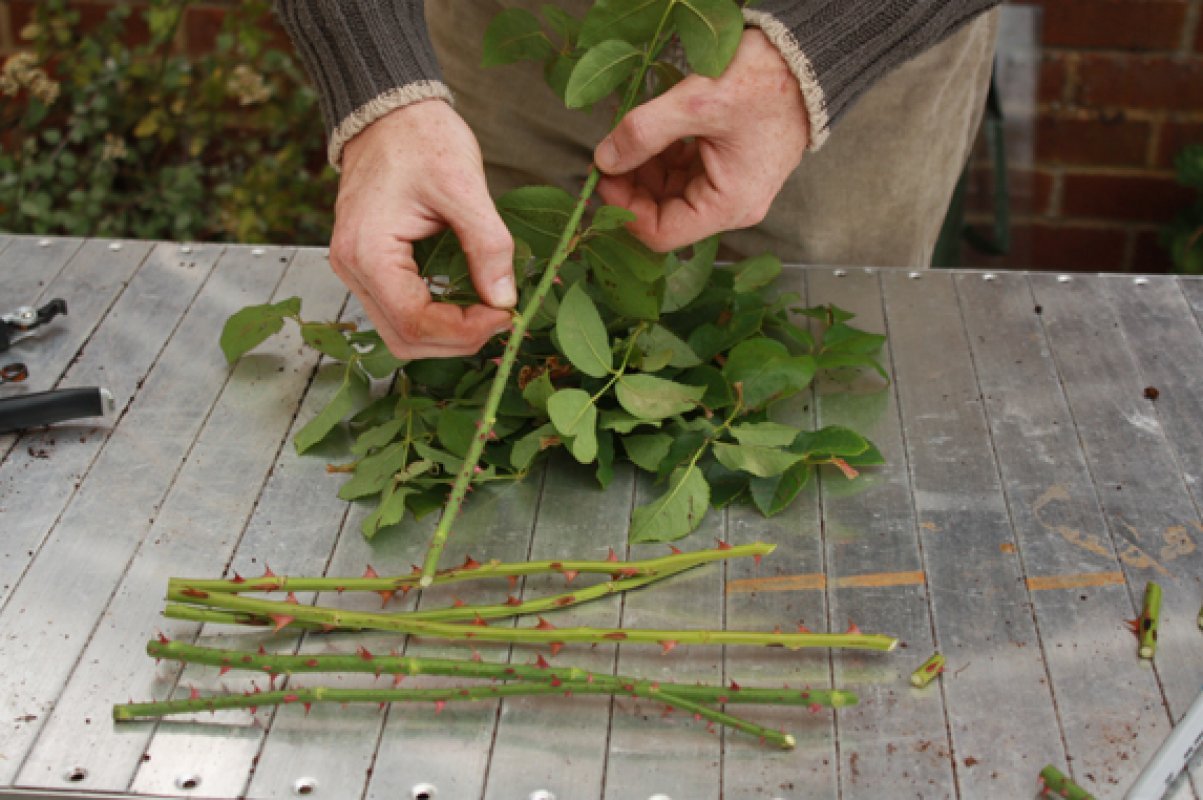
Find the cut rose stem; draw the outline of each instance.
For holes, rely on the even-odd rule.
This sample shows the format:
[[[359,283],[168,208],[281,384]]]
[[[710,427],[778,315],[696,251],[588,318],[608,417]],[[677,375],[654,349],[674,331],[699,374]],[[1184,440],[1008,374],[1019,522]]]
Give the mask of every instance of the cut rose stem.
[[[745,545],[728,546],[635,561],[597,560],[549,560],[507,563],[493,561],[482,563],[469,560],[463,565],[437,573],[432,581],[434,585],[489,578],[506,578],[549,573],[570,574],[611,574],[631,577],[669,572],[675,573],[692,566],[733,558],[766,556],[773,552],[776,545],[764,543],[752,543]],[[361,577],[298,577],[270,575],[256,578],[208,579],[169,578],[169,589],[186,587],[207,592],[237,593],[283,591],[404,591],[418,586],[420,577],[417,573],[395,576]]]
[[[600,687],[612,687],[615,692],[629,691],[630,686],[640,685],[650,692],[656,689],[693,702],[731,704],[762,704],[837,708],[858,705],[858,695],[849,691],[702,685],[656,682],[631,677],[589,672],[577,667],[501,664],[464,660],[372,654],[362,650],[353,654],[313,654],[285,655],[203,647],[176,641],[156,640],[147,641],[146,653],[154,658],[219,667],[223,670],[244,670],[271,675],[354,672],[393,676],[429,675],[507,681],[517,680],[554,683],[575,688],[577,684],[591,684]]]
[[[283,621],[280,627],[293,621],[317,623],[329,629],[384,630],[442,639],[535,644],[597,643],[618,642],[659,644],[667,648],[677,645],[720,645],[781,646],[790,649],[813,648],[839,648],[889,651],[896,648],[898,641],[895,637],[879,634],[847,633],[840,634],[705,630],[664,630],[574,627],[558,628],[543,624],[532,628],[493,628],[483,625],[432,622],[412,619],[409,614],[360,612],[248,598],[230,594],[211,594],[190,589],[168,591],[167,601],[244,612]]]
[[[418,584],[424,588],[434,584],[437,576],[438,563],[472,481],[485,444],[496,422],[496,413],[529,324],[538,313],[546,296],[554,283],[576,240],[575,234],[583,216],[587,201],[591,197],[600,178],[600,172],[594,167],[590,171],[547,267],[530,299],[520,313],[514,316],[512,329],[492,382],[477,427],[438,524],[430,540]]]

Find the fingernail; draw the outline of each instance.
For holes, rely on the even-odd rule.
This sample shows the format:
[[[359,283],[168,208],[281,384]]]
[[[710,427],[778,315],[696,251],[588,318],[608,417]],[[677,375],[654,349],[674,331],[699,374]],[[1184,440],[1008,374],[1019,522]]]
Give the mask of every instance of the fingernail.
[[[608,137],[598,145],[595,152],[595,161],[597,165],[601,170],[606,171],[612,170],[617,160],[617,151],[610,139]]]
[[[517,300],[517,296],[515,284],[513,278],[507,275],[495,280],[491,287],[492,303],[495,307],[510,307],[516,304]]]

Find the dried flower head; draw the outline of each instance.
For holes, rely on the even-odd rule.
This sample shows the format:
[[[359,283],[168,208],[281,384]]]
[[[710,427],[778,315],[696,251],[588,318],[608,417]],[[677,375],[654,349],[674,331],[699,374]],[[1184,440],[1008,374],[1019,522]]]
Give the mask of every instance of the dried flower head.
[[[234,68],[226,83],[226,91],[243,106],[251,105],[267,101],[272,96],[272,88],[262,75],[249,65],[241,64]]]

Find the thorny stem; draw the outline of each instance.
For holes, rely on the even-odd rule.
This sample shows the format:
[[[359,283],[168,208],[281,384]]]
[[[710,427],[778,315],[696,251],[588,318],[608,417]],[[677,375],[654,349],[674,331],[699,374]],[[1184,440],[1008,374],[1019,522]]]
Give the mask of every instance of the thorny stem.
[[[840,648],[890,651],[896,648],[899,640],[888,635],[855,633],[835,634],[708,630],[633,629],[576,627],[558,629],[545,624],[533,628],[493,628],[480,624],[457,624],[413,620],[410,615],[352,611],[246,598],[236,595],[209,594],[190,589],[168,591],[167,601],[246,612],[271,617],[281,627],[294,621],[317,623],[330,629],[383,630],[443,639],[534,644],[599,643],[616,642],[655,643],[669,649],[679,644],[716,645],[779,646],[793,650],[804,648]]]
[[[543,574],[602,574],[635,577],[662,573],[673,574],[698,565],[732,558],[751,557],[759,558],[771,554],[777,545],[757,542],[745,545],[727,546],[636,561],[596,560],[549,560],[505,563],[494,561],[478,563],[469,559],[461,566],[441,571],[434,576],[434,585],[471,580],[516,577]],[[369,577],[296,577],[269,575],[263,577],[216,580],[181,578],[169,578],[169,590],[188,588],[211,593],[235,593],[289,591],[362,591],[366,592],[403,591],[418,586],[419,576],[416,572],[408,575]]]
[[[174,714],[245,708],[252,709],[272,705],[301,705],[307,708],[315,703],[385,702],[430,702],[436,704],[436,713],[447,702],[484,701],[513,696],[568,694],[628,694],[662,702],[712,722],[744,732],[785,749],[792,749],[796,743],[794,737],[655,689],[648,691],[645,687],[635,686],[617,691],[588,684],[575,685],[570,688],[544,683],[520,682],[500,685],[413,689],[343,689],[323,687],[285,689],[154,702],[118,704],[113,707],[113,718],[117,721],[159,717]]]
[[[473,438],[442,515],[429,544],[419,584],[424,589],[434,583],[439,560],[468,491],[480,456],[496,421],[496,412],[528,326],[538,313],[562,266],[578,240],[575,233],[602,173],[593,165],[547,267],[530,299],[520,314],[515,316],[513,330],[508,340],[479,420],[477,435]],[[654,59],[660,37],[668,22],[671,3],[664,13],[615,118],[615,127],[636,103],[648,69]]]
[[[316,673],[370,673],[395,677],[426,675],[508,681],[518,680],[551,683],[575,688],[577,683],[612,687],[615,692],[626,691],[628,686],[643,685],[650,691],[656,688],[680,698],[702,703],[759,704],[839,708],[857,705],[859,701],[855,693],[840,690],[778,689],[734,685],[727,687],[722,686],[656,682],[618,675],[592,673],[577,667],[501,664],[467,660],[371,654],[363,650],[353,654],[282,655],[203,647],[176,641],[156,640],[147,641],[146,651],[151,657],[237,670],[244,670],[271,675],[286,675]]]

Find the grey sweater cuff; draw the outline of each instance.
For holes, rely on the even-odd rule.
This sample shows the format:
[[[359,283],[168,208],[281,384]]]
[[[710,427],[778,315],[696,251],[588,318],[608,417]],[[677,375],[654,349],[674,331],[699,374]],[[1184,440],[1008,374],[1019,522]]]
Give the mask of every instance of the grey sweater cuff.
[[[426,29],[423,0],[362,0],[353,3],[336,0],[275,0],[276,12],[296,47],[316,89],[329,136],[328,157],[335,168],[340,164],[343,146],[368,125],[393,110],[417,101],[435,98],[451,101],[451,94],[441,79],[441,73]]]
[[[862,93],[892,69],[939,42],[984,11],[999,4],[999,0],[843,0],[837,4],[821,0],[763,0],[744,12],[746,23],[760,28],[783,56],[800,85],[809,118],[811,133],[810,150],[818,149],[828,138],[831,128]]]

